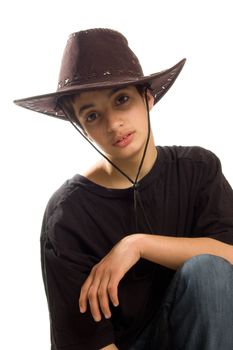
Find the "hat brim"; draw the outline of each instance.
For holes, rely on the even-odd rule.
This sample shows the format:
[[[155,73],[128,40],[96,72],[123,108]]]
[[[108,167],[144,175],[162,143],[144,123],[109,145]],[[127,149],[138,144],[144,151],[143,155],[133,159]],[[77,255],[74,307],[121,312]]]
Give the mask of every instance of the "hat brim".
[[[98,90],[108,88],[120,87],[124,87],[130,85],[138,85],[149,84],[151,88],[154,99],[154,104],[156,104],[165,94],[172,85],[178,76],[182,69],[185,63],[186,59],[182,59],[182,60],[172,67],[166,70],[147,76],[137,77],[131,78],[124,80],[115,80],[110,78],[104,81],[86,84],[78,85],[71,85],[64,88],[56,92],[42,95],[34,96],[22,99],[15,100],[14,103],[21,107],[41,113],[68,121],[63,111],[59,106],[57,102],[59,98],[66,95],[70,95],[78,93],[85,92],[92,90]]]

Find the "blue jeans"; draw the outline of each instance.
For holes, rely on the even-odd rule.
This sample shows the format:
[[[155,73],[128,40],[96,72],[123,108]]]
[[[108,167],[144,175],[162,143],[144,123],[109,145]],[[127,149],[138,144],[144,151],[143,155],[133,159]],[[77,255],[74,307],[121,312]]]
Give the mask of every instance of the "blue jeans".
[[[224,259],[216,256],[203,254],[196,256],[184,263],[177,271],[167,291],[163,302],[157,315],[147,327],[136,342],[129,350],[233,350],[233,265]]]

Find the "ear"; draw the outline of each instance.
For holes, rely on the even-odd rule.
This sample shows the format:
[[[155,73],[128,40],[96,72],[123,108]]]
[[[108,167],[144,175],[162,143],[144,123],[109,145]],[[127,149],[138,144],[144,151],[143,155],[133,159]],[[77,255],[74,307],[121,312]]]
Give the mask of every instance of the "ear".
[[[149,109],[150,110],[153,108],[154,104],[154,97],[151,92],[151,91],[147,89],[147,98]]]

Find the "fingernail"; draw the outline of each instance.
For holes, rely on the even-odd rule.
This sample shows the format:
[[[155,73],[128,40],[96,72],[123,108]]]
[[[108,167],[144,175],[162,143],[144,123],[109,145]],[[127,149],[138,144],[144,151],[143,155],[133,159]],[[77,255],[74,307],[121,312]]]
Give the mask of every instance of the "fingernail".
[[[94,317],[94,319],[97,323],[98,322],[101,320],[101,317]]]
[[[105,318],[107,319],[111,318],[111,314],[105,314]]]

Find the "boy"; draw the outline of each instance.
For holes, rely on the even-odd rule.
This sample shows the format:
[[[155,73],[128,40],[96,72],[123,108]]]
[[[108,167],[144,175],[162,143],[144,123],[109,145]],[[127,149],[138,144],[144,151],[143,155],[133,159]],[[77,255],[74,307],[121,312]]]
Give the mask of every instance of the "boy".
[[[41,242],[42,271],[50,313],[52,350],[67,349],[93,350],[180,349],[232,349],[233,304],[232,299],[233,275],[233,191],[223,175],[219,159],[211,152],[199,147],[155,147],[153,134],[150,128],[149,112],[175,81],[184,64],[183,60],[170,69],[145,77],[135,54],[129,49],[127,41],[120,33],[107,29],[93,29],[71,34],[64,53],[57,92],[16,101],[20,106],[70,121],[77,131],[103,155],[103,159],[83,175],[77,175],[62,185],[51,198],[46,209],[42,227]]]

